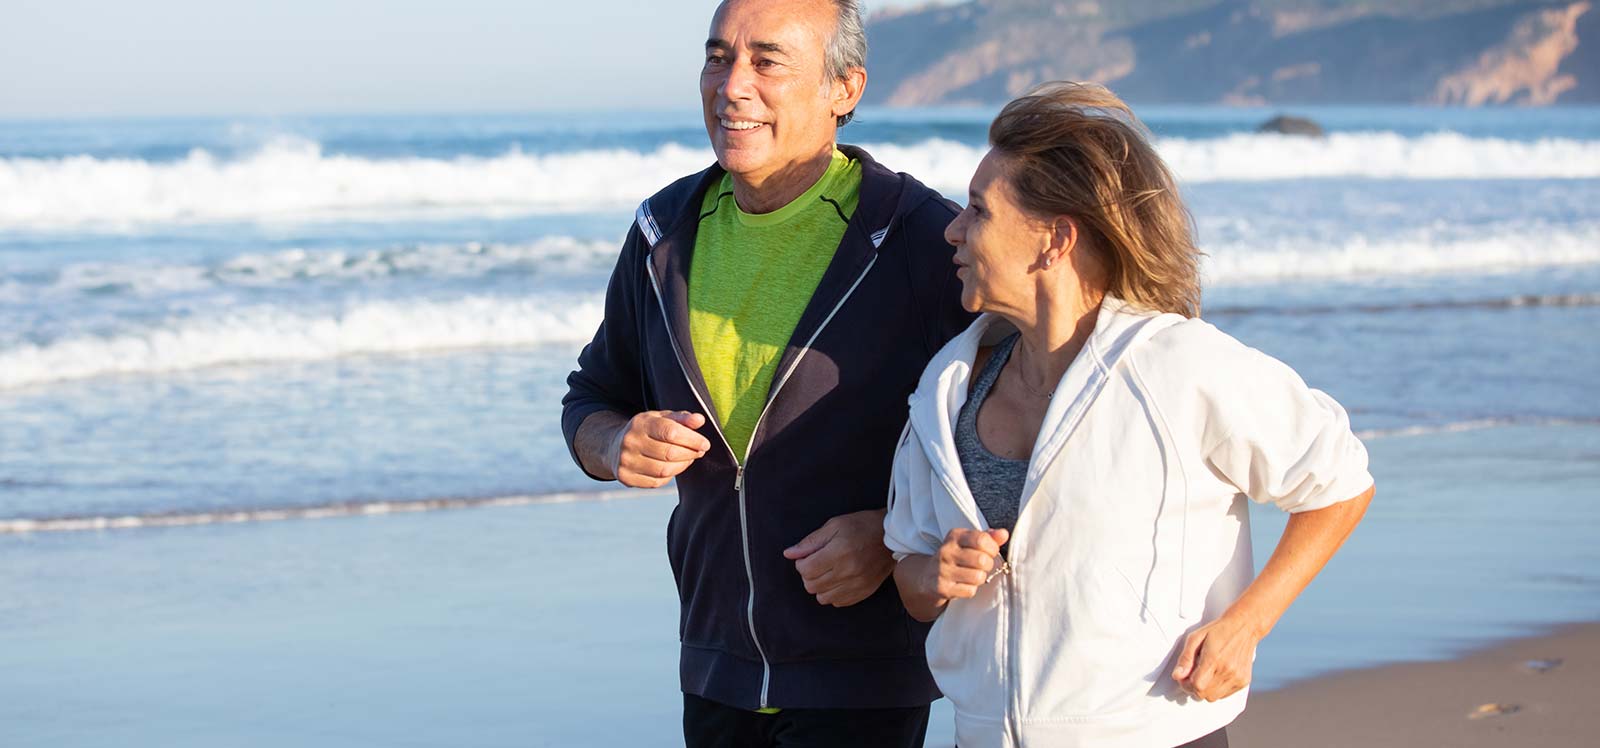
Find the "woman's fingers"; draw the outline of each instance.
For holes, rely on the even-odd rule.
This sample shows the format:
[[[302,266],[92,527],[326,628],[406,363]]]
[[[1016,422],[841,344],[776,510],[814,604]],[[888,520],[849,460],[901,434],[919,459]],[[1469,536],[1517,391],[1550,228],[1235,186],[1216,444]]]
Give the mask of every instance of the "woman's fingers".
[[[1186,637],[1171,675],[1173,679],[1184,685],[1187,691],[1189,678],[1193,672],[1200,647],[1204,639],[1204,627],[1191,633]]]
[[[1172,677],[1186,691],[1198,699],[1209,702],[1220,700],[1236,693],[1250,683],[1254,641],[1218,621],[1195,630],[1185,640],[1172,672]]]

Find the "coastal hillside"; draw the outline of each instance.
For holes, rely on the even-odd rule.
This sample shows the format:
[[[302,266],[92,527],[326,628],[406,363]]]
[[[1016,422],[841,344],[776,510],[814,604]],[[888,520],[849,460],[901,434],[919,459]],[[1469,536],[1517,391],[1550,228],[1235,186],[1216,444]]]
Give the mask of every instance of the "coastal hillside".
[[[1600,11],[1591,0],[1536,2],[1521,0],[971,0],[876,14],[868,23],[872,64],[867,103],[908,106],[1002,102],[1040,82],[1058,79],[1097,81],[1135,102],[1259,104],[1378,103],[1477,106],[1600,103]]]

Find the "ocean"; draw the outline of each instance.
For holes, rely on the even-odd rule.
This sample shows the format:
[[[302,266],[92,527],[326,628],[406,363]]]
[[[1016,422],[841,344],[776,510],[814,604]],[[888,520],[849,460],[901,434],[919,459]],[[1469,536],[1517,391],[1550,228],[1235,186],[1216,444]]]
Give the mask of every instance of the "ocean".
[[[712,160],[696,112],[30,121],[0,121],[0,673],[0,745],[672,745],[677,738],[675,599],[663,546],[671,493],[605,492],[571,465],[557,427],[565,376],[600,318],[605,280],[640,199]],[[1206,254],[1205,318],[1283,361],[1345,404],[1370,449],[1380,489],[1367,523],[1260,649],[1258,688],[1365,664],[1445,656],[1497,638],[1600,616],[1600,345],[1600,109],[1297,108],[1329,129],[1323,140],[1254,133],[1275,110],[1197,107],[1140,108],[1181,183]],[[993,109],[865,110],[840,136],[961,202]],[[1256,560],[1264,561],[1283,519],[1265,510],[1256,517]],[[931,745],[948,739],[948,712],[936,710]]]

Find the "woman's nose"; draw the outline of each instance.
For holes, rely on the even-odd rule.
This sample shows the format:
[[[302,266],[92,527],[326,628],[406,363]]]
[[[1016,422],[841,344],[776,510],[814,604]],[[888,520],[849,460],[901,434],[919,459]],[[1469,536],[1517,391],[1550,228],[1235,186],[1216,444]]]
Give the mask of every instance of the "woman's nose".
[[[958,247],[964,238],[964,220],[968,211],[964,210],[948,224],[944,232],[944,237],[947,243]]]

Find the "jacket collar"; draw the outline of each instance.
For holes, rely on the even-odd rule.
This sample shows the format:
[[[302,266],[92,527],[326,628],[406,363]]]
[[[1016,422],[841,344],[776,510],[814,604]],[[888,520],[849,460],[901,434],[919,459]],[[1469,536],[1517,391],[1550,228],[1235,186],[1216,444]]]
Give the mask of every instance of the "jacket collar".
[[[772,381],[775,387],[828,317],[875,259],[879,248],[903,215],[937,194],[908,176],[890,171],[858,147],[840,144],[839,149],[862,164],[861,198],[834,256],[802,314],[776,369],[781,374]],[[647,262],[659,285],[667,320],[684,357],[691,385],[704,395],[708,390],[689,337],[688,283],[697,230],[701,195],[721,181],[725,171],[714,163],[704,171],[679,180],[641,204],[636,213],[636,224],[650,246]]]
[[[1126,354],[1160,330],[1184,319],[1176,314],[1159,314],[1136,308],[1109,294],[1101,304],[1093,333],[1056,386],[1032,452],[1024,498],[1064,446],[1105,385],[1109,374]],[[979,347],[992,344],[1017,330],[1012,324],[995,314],[984,314],[936,355],[930,363],[910,401],[912,425],[931,464],[957,486],[966,486],[955,445],[954,427],[967,397],[973,366]]]

